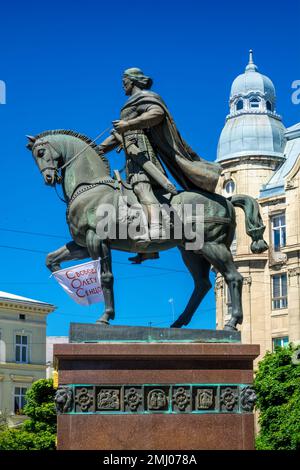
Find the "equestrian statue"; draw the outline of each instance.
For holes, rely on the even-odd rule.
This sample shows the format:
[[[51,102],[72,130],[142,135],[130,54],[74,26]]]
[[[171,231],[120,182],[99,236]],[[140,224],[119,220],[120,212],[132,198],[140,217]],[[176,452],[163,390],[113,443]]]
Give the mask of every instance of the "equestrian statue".
[[[61,269],[61,262],[88,258],[100,259],[101,277],[105,308],[99,322],[107,325],[115,316],[111,249],[137,253],[131,260],[136,263],[159,257],[158,252],[176,247],[180,250],[183,260],[194,280],[194,288],[188,303],[183,312],[170,327],[178,328],[189,324],[200,303],[211,287],[209,272],[212,267],[223,276],[231,294],[232,314],[224,329],[234,331],[243,320],[242,303],[242,292],[243,278],[236,268],[230,250],[236,227],[235,207],[241,207],[245,214],[246,233],[252,238],[251,251],[258,254],[269,248],[263,237],[264,227],[259,211],[258,203],[251,196],[237,195],[226,198],[214,192],[220,175],[220,167],[199,157],[182,138],[166,105],[159,95],[151,91],[152,79],[137,68],[130,68],[123,73],[123,89],[129,98],[121,110],[120,119],[113,122],[113,128],[109,136],[99,145],[84,135],[68,130],[55,130],[43,132],[35,136],[27,136],[29,140],[27,146],[31,151],[46,184],[52,186],[61,183],[67,207],[67,221],[72,239],[69,243],[48,254],[46,261],[47,267],[53,272]],[[122,180],[117,170],[112,177],[106,154],[115,149],[124,150],[126,159],[126,181]],[[193,244],[185,229],[192,226],[192,234],[202,240],[200,244]],[[120,235],[123,224],[127,227],[127,236]],[[113,208],[110,214],[105,218],[104,213],[107,208]],[[186,207],[190,208],[188,217],[184,217]],[[177,188],[171,179],[182,188]]]

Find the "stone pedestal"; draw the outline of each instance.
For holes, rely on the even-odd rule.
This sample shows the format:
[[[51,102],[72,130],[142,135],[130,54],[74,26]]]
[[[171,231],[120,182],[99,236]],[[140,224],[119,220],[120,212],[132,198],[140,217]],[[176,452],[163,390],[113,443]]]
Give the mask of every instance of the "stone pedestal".
[[[238,449],[254,449],[253,392],[251,388],[253,377],[253,360],[259,355],[259,346],[234,343],[202,342],[131,342],[110,342],[58,344],[54,346],[54,355],[58,366],[59,386],[56,402],[58,409],[58,450],[92,449],[103,450],[155,450]]]

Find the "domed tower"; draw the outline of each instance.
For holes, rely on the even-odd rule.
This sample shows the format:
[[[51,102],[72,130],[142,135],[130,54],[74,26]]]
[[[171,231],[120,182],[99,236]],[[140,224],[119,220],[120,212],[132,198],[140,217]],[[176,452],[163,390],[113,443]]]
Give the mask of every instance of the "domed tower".
[[[276,97],[274,85],[270,79],[258,72],[258,68],[253,61],[253,53],[250,49],[249,61],[244,73],[240,75],[234,80],[231,88],[229,104],[230,112],[226,118],[226,122],[221,134],[218,145],[217,158],[223,169],[223,176],[219,185],[219,191],[226,196],[234,193],[243,193],[258,197],[261,187],[271,176],[273,172],[284,159],[283,151],[285,146],[284,128],[281,118],[276,112]]]
[[[244,73],[240,75],[234,80],[231,88],[229,104],[230,111],[220,136],[217,153],[217,162],[222,166],[222,173],[218,186],[217,191],[227,197],[236,194],[246,194],[258,199],[262,188],[270,179],[274,172],[285,159],[284,151],[286,142],[285,129],[280,116],[276,113],[276,95],[274,85],[270,79],[258,72],[258,67],[254,64],[252,50],[250,50],[249,62]],[[263,313],[269,304],[269,298],[261,300],[261,293],[270,281],[267,273],[268,259],[268,252],[255,255],[250,251],[251,241],[245,230],[245,216],[241,209],[236,208],[237,223],[236,236],[231,248],[237,268],[244,278],[243,295],[243,301],[244,321],[241,329],[243,341],[252,343],[255,339],[265,351],[266,337],[264,332],[265,326],[265,317]],[[216,293],[217,327],[221,329],[231,315],[231,303],[230,294],[219,274],[216,280]],[[261,208],[264,223],[268,226],[268,214]],[[269,243],[269,226],[265,232],[265,238]],[[270,287],[265,288],[269,291]]]

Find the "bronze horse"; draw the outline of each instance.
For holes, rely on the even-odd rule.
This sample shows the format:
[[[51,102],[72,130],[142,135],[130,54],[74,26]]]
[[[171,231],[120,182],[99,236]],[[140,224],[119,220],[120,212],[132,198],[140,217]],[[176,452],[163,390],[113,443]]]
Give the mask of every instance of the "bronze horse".
[[[175,247],[179,248],[184,262],[194,279],[194,289],[187,305],[183,312],[171,326],[179,328],[189,323],[200,303],[211,287],[209,272],[212,265],[223,276],[231,294],[232,308],[232,316],[225,326],[226,330],[236,330],[236,325],[242,323],[243,317],[241,300],[243,279],[235,267],[230,249],[236,226],[234,205],[244,209],[247,234],[252,238],[251,249],[253,253],[261,253],[269,247],[263,239],[264,228],[257,203],[251,196],[237,195],[227,199],[220,195],[202,191],[182,191],[173,196],[166,194],[161,190],[156,196],[163,203],[167,202],[171,207],[189,204],[193,206],[202,205],[204,209],[204,242],[200,250],[187,250],[184,237],[177,239],[171,236],[160,243],[155,242],[139,247],[134,239],[106,238],[101,239],[97,234],[98,214],[97,209],[104,204],[117,205],[122,191],[126,191],[129,200],[136,202],[134,193],[128,185],[117,181],[111,177],[109,164],[97,145],[88,138],[76,132],[64,130],[54,130],[44,132],[34,137],[29,137],[28,147],[32,153],[46,184],[51,186],[61,182],[67,205],[67,220],[72,238],[70,242],[47,255],[46,265],[52,272],[61,268],[60,264],[65,261],[89,258],[96,259],[100,258],[101,268],[101,281],[104,294],[105,310],[99,321],[106,324],[115,317],[111,249],[133,252],[156,252]]]

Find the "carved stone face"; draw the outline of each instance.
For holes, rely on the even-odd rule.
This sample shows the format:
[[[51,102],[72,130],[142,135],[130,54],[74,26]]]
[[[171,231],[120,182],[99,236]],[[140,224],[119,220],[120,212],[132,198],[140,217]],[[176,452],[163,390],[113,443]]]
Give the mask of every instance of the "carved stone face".
[[[132,81],[127,77],[124,77],[122,81],[123,85],[123,89],[124,89],[126,96],[130,96],[132,92],[134,85]]]

